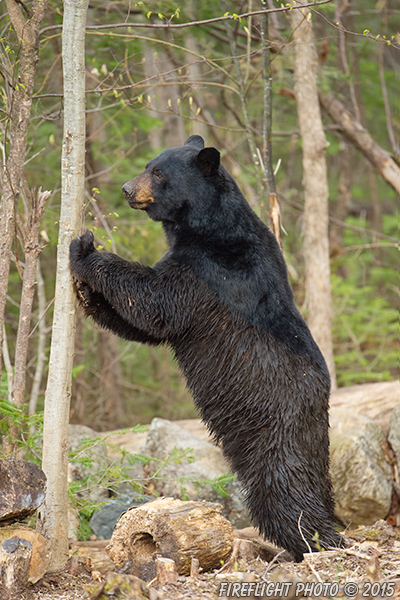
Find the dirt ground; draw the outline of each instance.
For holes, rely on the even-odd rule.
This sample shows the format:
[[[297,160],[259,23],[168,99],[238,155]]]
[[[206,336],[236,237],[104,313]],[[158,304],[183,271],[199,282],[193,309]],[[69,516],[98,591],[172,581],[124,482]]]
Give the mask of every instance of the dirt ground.
[[[201,573],[195,578],[179,576],[176,582],[160,587],[155,579],[149,586],[129,576],[98,571],[88,558],[74,557],[67,571],[59,574],[47,575],[39,582],[13,594],[10,600],[97,600],[120,599],[139,600],[146,598],[150,600],[170,600],[181,599],[199,600],[232,597],[304,598],[353,598],[357,600],[364,598],[400,598],[400,528],[393,528],[382,521],[369,528],[362,528],[345,534],[347,545],[345,549],[305,555],[304,561],[298,564],[285,560],[285,554],[275,555],[273,559],[252,555],[247,550],[247,557],[237,557],[219,571]],[[127,579],[133,591],[123,592],[124,583]],[[6,598],[0,589],[0,599]],[[322,584],[329,583],[330,587]]]

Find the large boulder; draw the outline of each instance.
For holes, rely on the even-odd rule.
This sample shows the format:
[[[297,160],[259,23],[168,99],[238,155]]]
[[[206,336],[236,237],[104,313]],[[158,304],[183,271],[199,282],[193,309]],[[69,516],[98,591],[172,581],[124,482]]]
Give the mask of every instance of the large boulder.
[[[121,515],[132,507],[137,506],[154,499],[150,496],[142,495],[132,492],[131,495],[125,495],[113,498],[105,502],[99,510],[92,515],[90,522],[91,529],[98,539],[105,540],[110,539],[114,530],[115,525]]]
[[[222,503],[224,516],[229,519],[234,527],[239,528],[251,525],[251,520],[243,501],[240,485],[235,479],[225,486],[230,497],[223,497],[206,481],[222,477],[231,472],[230,466],[225,459],[221,449],[212,443],[193,434],[174,423],[164,419],[154,418],[150,426],[147,439],[141,450],[142,454],[159,460],[150,462],[150,472],[154,472],[163,461],[167,461],[157,477],[152,480],[156,490],[165,496],[170,496],[192,500],[204,500]],[[181,459],[169,459],[170,456],[187,449],[191,449],[187,456]]]
[[[400,465],[400,405],[394,408],[390,419],[388,440],[394,452],[395,452],[398,464]]]
[[[46,477],[43,471],[35,464],[24,460],[6,459],[0,459],[0,526],[8,525],[25,519],[33,515],[39,506],[44,502],[46,487]]]
[[[353,411],[341,408],[331,410],[331,474],[336,500],[336,514],[344,524],[353,526],[374,524],[378,519],[386,518],[390,508],[392,492],[392,472],[384,451],[385,436],[379,424]]]

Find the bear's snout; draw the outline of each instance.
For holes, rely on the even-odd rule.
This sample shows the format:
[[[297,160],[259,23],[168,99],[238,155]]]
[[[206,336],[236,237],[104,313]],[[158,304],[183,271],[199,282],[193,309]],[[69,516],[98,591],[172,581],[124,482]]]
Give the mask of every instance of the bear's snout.
[[[123,185],[122,190],[127,200],[129,201],[130,199],[134,194],[134,185],[133,180],[127,182]]]
[[[130,206],[136,209],[146,209],[148,205],[154,203],[151,179],[150,175],[146,172],[139,175],[133,179],[125,183],[122,188],[125,196]]]

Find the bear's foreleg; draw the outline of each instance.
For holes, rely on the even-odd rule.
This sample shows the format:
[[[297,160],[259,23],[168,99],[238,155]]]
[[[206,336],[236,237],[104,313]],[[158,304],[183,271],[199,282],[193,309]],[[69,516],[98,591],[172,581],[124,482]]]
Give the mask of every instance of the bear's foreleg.
[[[74,285],[79,303],[84,313],[85,317],[91,317],[97,325],[104,329],[106,329],[125,340],[157,345],[163,342],[163,340],[147,333],[133,326],[119,315],[107,301],[102,294],[93,290],[87,283],[78,280],[74,280]]]
[[[144,266],[136,262],[129,262],[112,253],[97,251],[93,244],[93,234],[88,232],[73,241],[70,246],[70,266],[72,274],[82,289],[80,301],[86,313],[93,317],[102,326],[110,329],[119,335],[123,334],[124,322],[130,327],[128,334],[138,341],[153,343],[161,343],[184,331],[190,321],[193,286],[189,285],[182,271],[164,263],[162,268],[158,269]]]

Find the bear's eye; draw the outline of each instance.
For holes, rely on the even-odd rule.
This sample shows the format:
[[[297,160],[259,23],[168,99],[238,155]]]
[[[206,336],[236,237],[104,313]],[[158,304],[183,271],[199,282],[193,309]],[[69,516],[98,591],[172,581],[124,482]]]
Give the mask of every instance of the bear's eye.
[[[153,174],[155,177],[161,180],[163,179],[163,175],[161,171],[158,169],[154,169]]]

